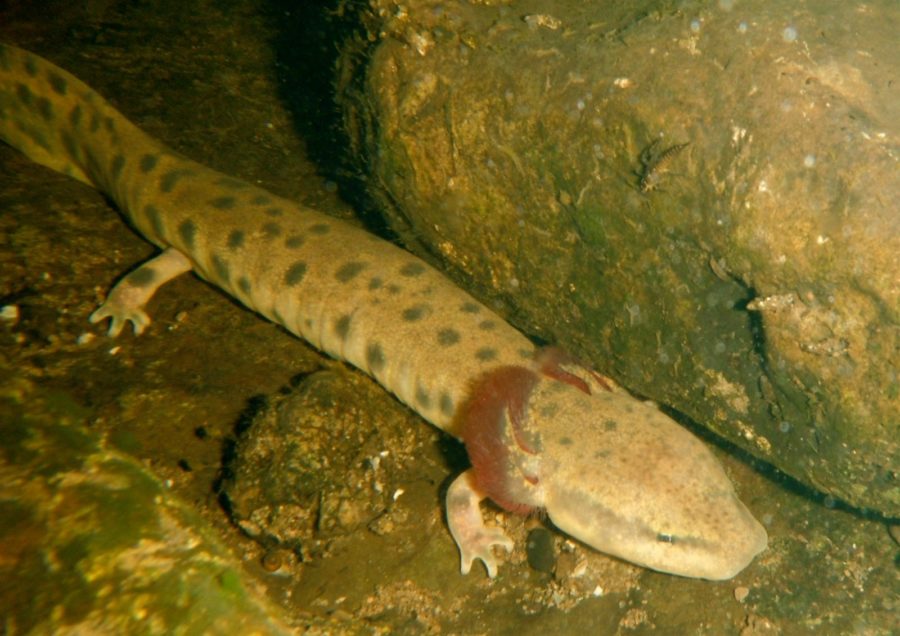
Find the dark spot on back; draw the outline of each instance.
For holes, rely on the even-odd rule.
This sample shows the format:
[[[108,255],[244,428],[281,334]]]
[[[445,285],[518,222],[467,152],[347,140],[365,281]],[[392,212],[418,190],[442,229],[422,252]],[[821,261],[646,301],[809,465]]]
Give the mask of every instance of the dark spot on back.
[[[314,234],[318,235],[322,235],[326,234],[331,230],[330,226],[326,223],[317,223],[310,226],[309,231]]]
[[[410,322],[418,321],[430,313],[431,308],[429,305],[419,304],[405,309],[402,313],[403,320]]]
[[[250,201],[254,205],[266,205],[270,204],[272,200],[270,196],[264,195],[257,195]]]
[[[223,258],[216,254],[213,254],[212,261],[213,268],[217,276],[222,282],[227,283],[230,279],[230,273],[228,263]]]
[[[236,204],[236,199],[231,196],[224,196],[215,198],[210,201],[210,205],[217,209],[232,209]]]
[[[281,234],[282,230],[280,225],[274,222],[269,222],[264,224],[262,229],[264,236],[267,240],[271,240],[277,237]]]
[[[423,263],[417,262],[412,262],[404,265],[400,270],[400,274],[404,276],[411,277],[418,276],[422,274],[426,271],[426,267]]]
[[[81,122],[83,114],[80,104],[78,104],[71,109],[69,116],[69,121],[72,127],[78,127]]]
[[[453,406],[453,402],[451,397],[447,392],[443,392],[440,397],[439,404],[441,412],[446,416],[452,416],[454,411]]]
[[[35,144],[48,151],[51,151],[50,146],[46,139],[41,131],[37,130],[24,130],[25,133]]]
[[[459,332],[451,328],[446,328],[438,331],[438,341],[441,346],[450,346],[459,342],[460,338]]]
[[[115,132],[115,122],[113,118],[109,116],[104,118],[104,123],[107,130],[111,134]]]
[[[163,192],[168,193],[173,190],[178,180],[184,176],[185,176],[185,171],[176,169],[175,170],[171,170],[162,175],[160,179],[160,190]]]
[[[84,147],[83,146],[84,154],[85,171],[88,175],[97,176],[102,175],[104,172],[98,160],[98,154],[97,156],[98,147],[89,145]]]
[[[116,180],[120,176],[125,164],[125,158],[122,154],[118,153],[114,157],[111,164],[111,171],[112,175]]]
[[[279,217],[283,215],[283,209],[276,207],[270,207],[265,210],[266,214],[273,217]]]
[[[370,290],[375,290],[383,286],[383,280],[379,277],[374,277],[369,281],[368,288]]]
[[[335,321],[334,330],[337,336],[342,340],[346,339],[349,332],[352,316],[348,314],[343,315]]]
[[[251,292],[251,284],[249,279],[245,276],[240,276],[238,280],[238,287],[245,295],[249,296]]]
[[[190,220],[185,220],[178,226],[178,233],[188,250],[192,250],[194,248],[194,244],[196,233],[196,225]]]
[[[290,266],[285,275],[285,284],[289,286],[294,286],[301,282],[304,277],[307,270],[307,264],[302,261],[297,261]]]
[[[480,306],[474,302],[468,301],[461,306],[461,311],[465,313],[475,314],[480,312]]]
[[[566,436],[561,436],[558,441],[560,445],[565,446],[569,446],[573,444],[573,440],[570,437]]]
[[[152,154],[144,154],[141,158],[139,165],[140,169],[143,173],[148,173],[152,171],[156,166],[159,159],[158,155]]]
[[[387,289],[389,293],[395,295],[399,293],[402,289],[399,285],[395,284],[392,283],[387,286]]]
[[[612,420],[604,420],[604,430],[609,432],[617,430],[618,425],[616,421]]]
[[[295,249],[303,246],[305,242],[305,237],[298,235],[293,235],[288,237],[285,241],[285,246],[292,249]]]
[[[155,236],[162,238],[165,236],[162,217],[159,211],[155,206],[149,204],[144,207],[144,213],[150,223],[152,229]]]
[[[416,393],[416,401],[418,405],[425,409],[430,409],[431,405],[431,398],[427,391],[422,386],[417,386]]]
[[[386,360],[384,353],[380,345],[376,343],[368,344],[366,351],[366,361],[371,372],[378,372],[385,366]]]
[[[227,241],[227,246],[232,249],[236,249],[242,246],[244,242],[245,235],[243,231],[239,230],[233,230],[229,235]]]
[[[16,94],[20,102],[24,105],[30,108],[33,100],[33,95],[29,87],[25,84],[19,83],[16,88]]]
[[[352,261],[344,264],[335,272],[335,278],[342,283],[346,283],[354,278],[366,267],[365,263],[357,261]]]
[[[100,125],[100,121],[99,116],[95,113],[91,113],[91,119],[89,129],[91,133],[96,133],[99,129]]]
[[[488,361],[496,359],[497,355],[497,350],[493,348],[489,347],[484,347],[477,350],[476,354],[476,358],[481,361]]]
[[[54,118],[54,112],[53,107],[49,99],[45,97],[39,97],[36,103],[38,111],[43,119],[46,121],[52,121]]]
[[[67,80],[51,69],[47,75],[52,89],[59,95],[66,95],[67,91]]]
[[[494,330],[497,325],[496,321],[488,319],[483,321],[479,323],[479,329],[486,331]]]
[[[67,131],[61,131],[61,140],[64,147],[69,155],[77,159],[81,157],[80,149],[72,135]]]

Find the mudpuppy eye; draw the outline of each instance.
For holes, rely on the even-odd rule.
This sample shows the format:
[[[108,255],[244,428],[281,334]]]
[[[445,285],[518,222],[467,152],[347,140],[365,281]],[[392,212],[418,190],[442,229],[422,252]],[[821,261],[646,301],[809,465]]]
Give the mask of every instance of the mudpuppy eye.
[[[657,536],[657,541],[660,542],[671,543],[675,543],[675,536],[667,533],[659,533]]]

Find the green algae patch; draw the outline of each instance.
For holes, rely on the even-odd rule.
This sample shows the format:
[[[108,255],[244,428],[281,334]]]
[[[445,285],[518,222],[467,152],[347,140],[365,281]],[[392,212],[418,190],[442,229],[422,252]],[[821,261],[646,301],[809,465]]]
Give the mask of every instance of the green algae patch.
[[[49,633],[86,629],[108,633],[178,634],[290,633],[281,622],[278,611],[259,598],[233,557],[200,516],[168,492],[164,484],[134,459],[109,448],[81,424],[85,411],[65,396],[42,392],[26,381],[14,381],[0,385],[0,545],[0,606],[4,607],[7,633]]]

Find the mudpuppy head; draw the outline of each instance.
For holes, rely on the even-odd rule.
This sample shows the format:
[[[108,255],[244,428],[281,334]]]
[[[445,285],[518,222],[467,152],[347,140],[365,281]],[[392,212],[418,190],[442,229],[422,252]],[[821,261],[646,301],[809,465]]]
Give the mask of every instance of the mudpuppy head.
[[[551,520],[562,530],[598,550],[652,569],[682,576],[718,580],[730,579],[744,568],[767,546],[767,533],[738,498],[721,465],[701,441],[649,403],[642,402],[621,391],[595,391],[591,395],[563,382],[543,379],[533,388],[528,404],[528,424],[540,441],[540,465],[536,472],[541,494],[541,502]]]
[[[732,578],[768,545],[766,532],[741,502],[725,472],[706,445],[651,404],[632,397],[607,378],[573,363],[563,354],[552,351],[538,359],[536,368],[509,366],[493,370],[473,386],[472,398],[461,412],[460,433],[465,442],[479,490],[509,511],[525,513],[542,508],[560,529],[597,550],[655,570],[688,577],[722,580]]]

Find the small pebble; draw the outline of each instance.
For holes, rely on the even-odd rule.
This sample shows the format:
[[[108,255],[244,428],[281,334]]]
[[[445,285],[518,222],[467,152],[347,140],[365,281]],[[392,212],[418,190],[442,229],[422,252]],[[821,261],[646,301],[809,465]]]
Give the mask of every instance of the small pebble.
[[[280,550],[268,550],[263,556],[261,560],[261,564],[264,570],[268,572],[276,572],[283,566],[283,558]]]
[[[9,322],[14,323],[18,322],[20,315],[20,311],[18,305],[4,305],[0,310],[0,319]]]
[[[734,589],[734,598],[739,602],[743,602],[748,597],[750,592],[749,588],[744,586],[740,586]]]
[[[550,531],[543,527],[535,527],[527,534],[526,549],[527,559],[531,568],[537,571],[547,573],[552,572],[556,564],[556,554],[553,535]]]
[[[85,345],[91,342],[96,338],[95,334],[88,332],[84,332],[77,337],[76,342],[79,346]]]

